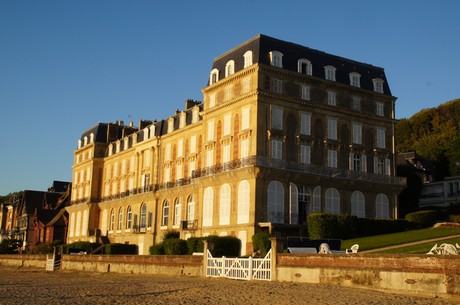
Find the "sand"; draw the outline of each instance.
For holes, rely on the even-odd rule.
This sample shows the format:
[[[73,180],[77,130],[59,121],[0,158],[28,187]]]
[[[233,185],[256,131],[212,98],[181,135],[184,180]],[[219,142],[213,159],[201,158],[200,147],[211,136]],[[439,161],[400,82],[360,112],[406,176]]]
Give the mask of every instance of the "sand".
[[[0,304],[181,304],[217,304],[221,305],[232,304],[460,304],[460,299],[447,299],[443,297],[428,298],[424,297],[381,292],[369,290],[332,286],[279,282],[255,281],[243,281],[219,278],[174,277],[168,276],[107,273],[96,273],[60,270],[52,272],[31,268],[18,268],[0,266]]]

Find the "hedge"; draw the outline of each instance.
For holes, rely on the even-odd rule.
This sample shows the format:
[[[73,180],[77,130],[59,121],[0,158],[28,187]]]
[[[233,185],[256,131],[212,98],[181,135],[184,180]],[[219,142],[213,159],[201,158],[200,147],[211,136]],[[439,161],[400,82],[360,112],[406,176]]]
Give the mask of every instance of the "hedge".
[[[201,254],[204,250],[204,248],[203,237],[191,237],[186,240],[186,241],[188,249],[188,254],[192,254],[195,252],[201,252]]]
[[[410,213],[405,216],[405,219],[410,222],[417,224],[421,227],[430,227],[434,225],[440,217],[441,216],[439,211],[433,210],[422,210],[416,212]]]
[[[112,244],[106,244],[105,246],[104,253],[107,254],[126,254],[131,255],[129,254],[137,255],[138,253],[138,249],[137,245],[131,244],[114,243]]]
[[[460,223],[460,215],[450,215],[449,220],[450,222],[459,223]]]
[[[260,256],[264,256],[267,254],[271,247],[271,243],[269,239],[270,235],[268,232],[260,232],[253,235],[252,238],[253,245],[254,251],[260,251]]]
[[[241,242],[238,238],[230,236],[209,236],[205,238],[208,242],[208,248],[211,253],[214,257],[219,257],[223,256],[230,257],[238,257],[240,254],[241,246]]]
[[[163,241],[165,254],[168,255],[185,255],[188,253],[188,249],[187,242],[184,240],[177,238],[168,238],[170,239],[166,239]]]

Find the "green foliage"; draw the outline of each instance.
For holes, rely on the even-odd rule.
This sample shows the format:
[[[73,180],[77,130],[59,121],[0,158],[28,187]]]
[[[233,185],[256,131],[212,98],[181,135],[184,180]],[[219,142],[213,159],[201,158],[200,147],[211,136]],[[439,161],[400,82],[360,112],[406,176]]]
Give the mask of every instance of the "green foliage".
[[[71,249],[79,249],[87,253],[91,253],[91,252],[96,249],[101,245],[97,243],[93,243],[85,241],[79,241],[69,244],[67,244],[63,246],[63,250],[65,254],[69,254]]]
[[[29,254],[46,254],[53,253],[54,248],[54,244],[52,243],[39,243],[33,248],[28,251]]]
[[[425,228],[434,225],[439,218],[441,213],[435,210],[423,210],[421,211],[415,212],[407,214],[405,218],[407,221],[418,224],[420,227]]]
[[[185,255],[188,253],[188,249],[187,242],[184,240],[176,238],[168,238],[170,239],[166,239],[163,241],[165,253],[167,255]]]
[[[405,189],[400,193],[398,198],[399,206],[399,218],[403,218],[407,214],[418,210],[418,205],[422,190],[423,186],[422,180],[415,170],[410,167],[406,165],[401,165],[397,167],[397,176],[406,177],[407,185]]]
[[[252,238],[253,245],[254,251],[260,251],[261,256],[265,256],[267,254],[271,247],[271,243],[269,239],[270,235],[268,232],[260,232],[253,235]]]
[[[351,238],[356,236],[357,228],[357,217],[353,216],[345,215],[336,215],[325,213],[314,213],[307,216],[308,230],[310,239],[320,239],[329,238],[342,239]]]
[[[17,254],[22,244],[22,241],[14,239],[4,239],[0,244],[0,254]]]
[[[138,254],[138,249],[137,245],[131,244],[114,243],[112,244],[106,244],[104,248],[104,253],[113,255],[114,254],[121,254],[134,255]]]
[[[208,236],[207,238],[208,244],[208,248],[214,257],[219,257],[223,256],[230,257],[238,257],[240,254],[241,246],[241,242],[238,238],[230,236]]]
[[[172,230],[169,230],[165,232],[163,236],[163,240],[172,239],[179,239],[180,237],[180,232]]]
[[[411,223],[406,220],[400,219],[380,219],[362,218],[358,218],[358,233],[356,237],[372,236],[393,233],[406,231],[411,229],[415,229],[417,226]]]
[[[195,252],[202,252],[204,251],[204,247],[203,240],[205,238],[199,237],[191,237],[186,240],[188,249],[188,254],[192,254]]]
[[[460,223],[460,215],[450,215],[449,220],[450,222],[459,223]]]

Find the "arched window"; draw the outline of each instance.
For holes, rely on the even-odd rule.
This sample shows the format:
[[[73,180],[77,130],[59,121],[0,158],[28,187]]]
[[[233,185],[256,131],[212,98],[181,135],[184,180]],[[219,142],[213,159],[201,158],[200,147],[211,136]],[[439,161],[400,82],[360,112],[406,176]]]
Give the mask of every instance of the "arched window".
[[[325,75],[325,79],[327,80],[336,81],[336,68],[332,66],[329,65],[324,67]]]
[[[312,212],[321,212],[321,188],[322,187],[318,186],[314,188],[313,193],[313,199]]]
[[[234,74],[234,60],[231,60],[227,62],[225,69],[225,77],[227,77],[233,74]]]
[[[140,227],[141,229],[145,229],[146,227],[146,221],[147,211],[147,207],[145,203],[142,203],[140,211]]]
[[[389,204],[388,197],[384,194],[381,193],[377,195],[376,200],[376,218],[387,219],[389,218]]]
[[[281,52],[277,51],[271,51],[270,53],[269,51],[270,60],[270,64],[273,66],[282,68],[283,67],[283,63],[282,61],[283,55]]]
[[[214,193],[212,187],[207,187],[204,192],[203,199],[203,226],[212,226],[213,210],[213,205]]]
[[[195,215],[195,205],[194,196],[192,195],[188,197],[187,202],[187,219],[188,225],[194,225]]]
[[[180,198],[176,198],[174,208],[174,223],[172,223],[176,226],[180,224],[181,219],[181,215],[182,207],[181,200]]]
[[[278,181],[271,181],[268,186],[268,191],[267,189],[268,194],[267,215],[267,221],[274,223],[284,223],[284,188],[282,184]]]
[[[210,78],[210,85],[217,83],[219,80],[219,71],[218,69],[214,69],[211,71]]]
[[[310,188],[304,185],[299,185],[298,188],[298,193],[299,215],[299,220],[300,224],[305,224],[306,222],[307,215],[309,215],[311,211],[312,207],[311,206],[311,192]]]
[[[328,213],[336,214],[340,214],[340,196],[338,191],[334,188],[328,188],[325,193],[325,212]]]
[[[122,230],[123,226],[123,217],[124,212],[123,208],[119,208],[118,215],[118,221],[117,230]]]
[[[162,226],[166,226],[168,225],[169,217],[169,203],[166,199],[163,203],[163,211],[161,215],[161,224]]]
[[[244,180],[239,183],[238,190],[238,212],[237,223],[241,224],[242,223],[248,223],[249,221],[250,196],[250,186],[248,180]]]
[[[127,211],[126,228],[127,229],[131,229],[132,227],[132,210],[131,206],[128,206]]]
[[[351,200],[351,215],[363,218],[365,217],[365,199],[363,193],[359,191],[355,191],[352,193]]]
[[[109,230],[112,231],[115,229],[115,211],[116,210],[112,209],[110,215],[110,223]]]
[[[380,93],[384,93],[383,87],[384,83],[384,81],[383,80],[379,78],[376,78],[372,80],[373,82],[374,91]]]
[[[289,223],[292,224],[298,224],[299,214],[298,205],[299,207],[298,200],[298,190],[297,186],[293,183],[290,183],[289,189],[290,193],[289,204]]]
[[[251,66],[253,63],[253,55],[252,51],[248,51],[246,52],[245,52],[243,56],[244,56],[244,68]]]
[[[356,72],[353,72],[349,74],[350,81],[350,85],[354,87],[360,87],[360,74]]]
[[[226,225],[230,224],[230,219],[231,197],[231,189],[229,184],[225,184],[221,186],[220,191],[220,198],[219,203],[220,207],[219,216],[219,225]]]
[[[298,72],[304,74],[308,75],[312,75],[312,65],[310,61],[306,59],[301,59],[299,60],[298,61]]]

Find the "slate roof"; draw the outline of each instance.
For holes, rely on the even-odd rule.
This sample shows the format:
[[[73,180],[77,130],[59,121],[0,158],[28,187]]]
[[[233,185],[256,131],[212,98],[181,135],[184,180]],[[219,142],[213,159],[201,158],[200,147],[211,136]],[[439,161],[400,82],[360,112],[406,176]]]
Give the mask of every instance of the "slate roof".
[[[212,69],[219,69],[219,79],[222,80],[225,75],[225,67],[228,61],[234,60],[235,64],[235,73],[243,69],[244,65],[244,53],[250,50],[253,52],[253,63],[270,65],[269,51],[280,51],[283,55],[283,69],[297,72],[298,59],[308,59],[312,64],[312,76],[325,79],[324,67],[330,65],[336,67],[336,82],[350,85],[349,73],[356,72],[361,75],[361,88],[367,90],[374,91],[372,79],[379,78],[384,81],[384,94],[391,95],[391,92],[383,68],[345,58],[330,54],[294,43],[284,41],[264,35],[260,34],[218,57],[214,61]]]

